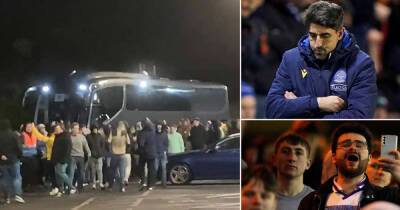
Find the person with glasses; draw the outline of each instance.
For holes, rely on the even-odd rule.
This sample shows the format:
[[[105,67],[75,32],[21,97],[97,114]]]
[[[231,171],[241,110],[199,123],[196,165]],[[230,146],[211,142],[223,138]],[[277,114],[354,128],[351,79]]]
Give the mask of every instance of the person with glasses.
[[[400,193],[399,188],[383,188],[372,185],[369,180],[366,174],[366,170],[371,157],[371,146],[372,134],[368,128],[360,124],[343,124],[333,132],[331,149],[332,153],[332,162],[336,165],[338,173],[323,184],[320,189],[307,195],[300,203],[299,210],[330,209],[328,210],[343,209],[359,209],[366,205],[375,201],[386,201],[398,204],[400,203]],[[396,181],[400,183],[400,154],[397,150],[392,152],[396,159],[380,158],[378,164],[391,174]]]

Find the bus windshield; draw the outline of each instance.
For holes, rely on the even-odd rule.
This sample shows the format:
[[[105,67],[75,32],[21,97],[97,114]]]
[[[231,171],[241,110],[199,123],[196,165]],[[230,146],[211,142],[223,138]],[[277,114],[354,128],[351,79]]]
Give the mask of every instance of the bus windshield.
[[[96,122],[101,124],[105,121],[110,119],[117,114],[117,112],[121,110],[123,105],[123,86],[115,86],[113,87],[109,87],[97,90],[93,94],[91,106],[92,106],[91,118],[90,122]]]

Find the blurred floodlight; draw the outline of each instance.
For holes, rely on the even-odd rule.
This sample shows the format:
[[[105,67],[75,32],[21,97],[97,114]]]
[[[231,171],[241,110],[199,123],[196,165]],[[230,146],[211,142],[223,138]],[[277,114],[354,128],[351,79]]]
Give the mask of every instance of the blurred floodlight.
[[[78,89],[81,91],[87,91],[87,87],[88,89],[87,85],[83,84],[79,84]]]
[[[140,84],[141,89],[142,88],[146,88],[147,86],[147,82],[145,81],[141,81]]]
[[[74,69],[70,74],[69,76],[71,76],[77,73],[76,69],[75,71]]]
[[[33,87],[29,87],[27,91],[27,92],[36,91],[37,89],[34,85]]]
[[[101,80],[103,81],[99,81],[98,84],[101,86],[106,84],[107,82],[107,80]]]
[[[48,93],[50,91],[50,87],[48,85],[44,85],[42,88],[42,93]]]

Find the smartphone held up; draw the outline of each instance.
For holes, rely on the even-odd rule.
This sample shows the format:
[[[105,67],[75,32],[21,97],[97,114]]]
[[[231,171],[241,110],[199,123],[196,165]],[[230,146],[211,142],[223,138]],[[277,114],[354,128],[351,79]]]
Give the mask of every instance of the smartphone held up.
[[[381,138],[381,157],[389,158],[391,159],[395,159],[394,155],[390,154],[390,151],[397,150],[398,138],[398,136],[396,135],[382,135]]]

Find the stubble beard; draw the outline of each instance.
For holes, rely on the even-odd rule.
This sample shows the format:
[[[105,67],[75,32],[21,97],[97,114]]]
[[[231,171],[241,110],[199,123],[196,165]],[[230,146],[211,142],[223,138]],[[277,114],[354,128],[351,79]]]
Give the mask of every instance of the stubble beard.
[[[355,169],[347,169],[346,164],[346,159],[344,159],[339,162],[338,162],[337,166],[338,170],[344,177],[349,178],[353,178],[363,174],[364,173],[365,173],[368,163],[369,160],[367,159],[360,160],[357,168]]]

